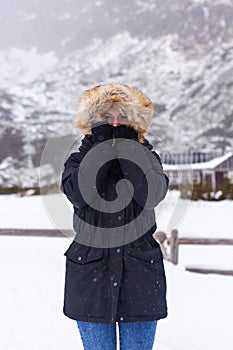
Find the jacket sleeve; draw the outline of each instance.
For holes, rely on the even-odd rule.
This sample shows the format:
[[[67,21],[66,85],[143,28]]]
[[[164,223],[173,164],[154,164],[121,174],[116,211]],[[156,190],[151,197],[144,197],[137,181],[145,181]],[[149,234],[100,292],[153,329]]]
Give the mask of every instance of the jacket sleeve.
[[[95,191],[99,191],[107,175],[109,169],[113,160],[106,161],[106,155],[111,156],[114,158],[115,154],[114,148],[108,142],[104,142],[104,150],[98,153],[94,152],[88,152],[96,146],[101,142],[97,141],[90,148],[84,152],[75,152],[70,155],[64,164],[64,170],[63,170],[60,188],[61,190],[72,204],[79,209],[90,204],[94,200],[95,196],[100,195]],[[81,193],[81,189],[88,194],[88,203],[86,202]],[[96,179],[93,180],[93,172],[96,168],[96,166],[99,166],[99,170],[97,173]],[[91,182],[95,181],[95,186],[91,186]],[[97,162],[97,157],[98,159],[98,165]]]
[[[133,193],[130,193],[138,204],[148,210],[155,208],[164,198],[168,190],[169,179],[163,171],[162,164],[159,155],[154,151],[149,150],[137,141],[126,142],[129,140],[125,140],[115,145],[116,149],[116,152],[122,171],[124,178],[130,181],[133,187]]]

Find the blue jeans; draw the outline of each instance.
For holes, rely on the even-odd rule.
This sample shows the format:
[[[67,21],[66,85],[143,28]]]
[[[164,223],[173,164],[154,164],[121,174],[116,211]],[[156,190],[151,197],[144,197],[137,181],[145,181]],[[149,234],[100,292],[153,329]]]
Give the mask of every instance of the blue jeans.
[[[145,322],[118,322],[119,332],[119,338],[120,350],[152,350],[154,341],[157,324],[157,321],[147,321]],[[88,322],[76,321],[80,334],[84,348],[84,350],[117,350],[116,329],[116,324],[108,324]]]

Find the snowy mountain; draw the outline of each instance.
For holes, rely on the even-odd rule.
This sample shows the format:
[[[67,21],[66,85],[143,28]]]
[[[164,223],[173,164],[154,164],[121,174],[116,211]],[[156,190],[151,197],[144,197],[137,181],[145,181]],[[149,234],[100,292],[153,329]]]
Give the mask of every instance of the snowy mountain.
[[[149,36],[158,37],[170,34],[178,34],[184,48],[194,49],[197,43],[204,47],[214,46],[218,43],[232,38],[233,30],[231,23],[233,14],[232,0],[141,0],[91,0],[87,2],[82,0],[47,0],[46,2],[38,0],[28,0],[6,1],[0,0],[1,21],[0,42],[0,49],[7,49],[13,47],[29,49],[33,46],[37,46],[40,52],[54,51],[60,55],[64,55],[74,50],[85,47],[94,38],[108,39],[122,31],[127,31],[131,34],[144,38]]]
[[[134,2],[124,2],[124,8],[134,10],[141,19],[140,26],[145,31],[140,37],[135,29],[134,35],[130,34],[130,26],[124,31],[124,26],[120,29],[120,23],[112,26],[118,30],[116,35],[109,34],[106,38],[90,38],[89,44],[76,50],[66,48],[67,53],[59,57],[59,50],[41,53],[46,47],[39,46],[26,51],[22,49],[11,49],[0,52],[0,188],[14,186],[27,187],[39,185],[38,174],[42,167],[43,171],[40,186],[54,184],[59,178],[63,159],[74,141],[74,149],[80,140],[71,123],[78,99],[85,89],[101,83],[119,81],[142,89],[151,99],[155,106],[155,113],[148,137],[157,150],[218,150],[227,151],[233,148],[233,108],[231,103],[233,96],[233,41],[230,37],[233,6],[233,1],[190,0],[186,2],[174,1],[143,2],[138,0]],[[128,12],[124,11],[124,17],[119,16],[122,10],[118,1],[106,17],[110,23],[115,12],[115,18],[122,22]],[[90,6],[83,12],[86,19],[91,6],[95,6],[96,11],[107,11],[111,5],[104,6],[105,1],[89,2]],[[41,7],[41,17],[43,12],[41,3],[34,1],[19,2],[22,11],[30,11],[32,5]],[[80,13],[84,2],[67,1],[67,9],[80,3]],[[152,21],[149,13],[153,19],[154,35],[146,31]],[[164,27],[161,22],[165,15],[168,27]],[[176,22],[176,16],[180,17],[183,27]],[[56,12],[60,8],[61,2],[57,0]],[[45,152],[46,157],[42,166],[41,158]],[[48,140],[53,141],[44,152]],[[48,1],[46,16],[52,2]],[[184,21],[184,16],[191,17],[190,21]],[[189,31],[184,25],[195,28]],[[157,15],[161,16],[159,21],[155,21]],[[200,20],[205,13],[205,22]],[[172,10],[175,17],[169,17]],[[0,6],[10,7],[9,3]]]

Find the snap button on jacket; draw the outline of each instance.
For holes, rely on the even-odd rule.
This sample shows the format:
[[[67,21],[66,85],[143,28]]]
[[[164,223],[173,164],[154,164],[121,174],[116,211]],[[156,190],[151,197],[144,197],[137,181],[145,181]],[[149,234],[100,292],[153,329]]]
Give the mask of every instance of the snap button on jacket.
[[[65,162],[61,182],[61,190],[73,205],[74,211],[74,218],[73,225],[76,235],[64,254],[66,258],[66,267],[63,311],[66,316],[75,320],[104,323],[158,320],[167,316],[166,288],[166,279],[162,254],[159,243],[152,236],[156,229],[154,207],[165,197],[168,187],[168,179],[162,168],[161,162],[157,153],[151,150],[152,145],[145,139],[142,147],[146,147],[150,153],[148,160],[148,171],[153,184],[154,192],[148,193],[145,176],[138,169],[121,157],[113,159],[103,165],[96,179],[96,184],[99,194],[110,203],[117,197],[115,186],[120,179],[125,178],[131,182],[134,188],[133,198],[127,206],[119,213],[106,213],[100,212],[87,204],[82,196],[78,178],[83,159],[90,149],[96,146],[99,142],[93,143],[91,135],[85,135],[78,152],[72,153]],[[136,231],[140,229],[140,224],[134,228],[137,236],[134,241],[114,247],[96,247],[80,243],[79,238],[83,228],[82,224],[83,220],[96,227],[116,227],[116,234],[120,227],[140,214],[145,204],[145,195],[149,196],[148,207],[145,211],[144,217],[150,225],[149,231],[141,233]],[[82,169],[83,172],[91,171],[91,163],[88,169]]]

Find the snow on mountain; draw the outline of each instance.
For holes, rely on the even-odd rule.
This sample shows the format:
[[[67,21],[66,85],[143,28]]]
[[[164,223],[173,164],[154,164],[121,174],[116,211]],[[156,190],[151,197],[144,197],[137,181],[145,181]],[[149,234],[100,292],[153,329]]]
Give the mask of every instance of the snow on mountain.
[[[232,6],[232,0],[213,0],[215,1],[211,0],[187,0],[190,2],[196,4],[214,4],[215,6],[219,5],[223,5]]]
[[[52,67],[59,61],[53,52],[43,54],[39,54],[36,47],[35,47],[28,51],[26,51],[21,49],[13,48],[7,51],[0,51],[0,59],[1,63],[0,68],[0,86],[5,88],[9,87],[13,88],[14,84],[17,86],[20,80],[21,84],[25,83],[29,83],[39,76],[47,70]]]

